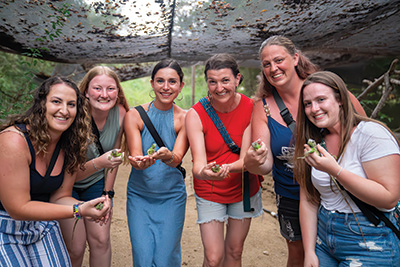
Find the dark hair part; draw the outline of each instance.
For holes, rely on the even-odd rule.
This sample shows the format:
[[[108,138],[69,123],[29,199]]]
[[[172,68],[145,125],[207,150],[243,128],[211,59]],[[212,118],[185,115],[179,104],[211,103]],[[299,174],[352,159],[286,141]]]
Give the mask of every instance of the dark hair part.
[[[319,198],[319,193],[313,186],[311,180],[311,167],[303,160],[298,158],[304,155],[304,145],[309,138],[313,139],[318,143],[322,142],[324,135],[327,134],[327,130],[316,127],[306,116],[303,95],[304,88],[309,85],[315,83],[319,83],[331,88],[337,100],[341,106],[339,115],[341,127],[339,152],[337,156],[339,158],[344,153],[351,136],[353,128],[361,121],[370,121],[378,123],[383,126],[394,135],[386,125],[376,120],[357,114],[352,104],[347,87],[343,80],[337,74],[327,71],[320,71],[314,73],[307,77],[302,86],[299,100],[297,122],[296,140],[295,153],[294,157],[295,161],[295,165],[294,170],[296,179],[301,186],[306,189],[306,192],[309,199],[317,203]]]
[[[86,95],[89,85],[93,78],[94,78],[99,75],[103,75],[104,74],[114,79],[116,83],[118,90],[118,99],[116,103],[117,106],[117,104],[121,104],[127,112],[128,110],[129,112],[129,106],[128,104],[121,85],[120,80],[118,76],[115,71],[114,71],[110,68],[106,66],[95,66],[89,70],[81,81],[79,85],[79,88],[83,95]]]
[[[314,64],[298,49],[296,47],[292,41],[288,38],[284,36],[278,35],[274,35],[265,40],[261,45],[259,51],[259,57],[261,61],[261,53],[265,47],[275,45],[280,46],[284,48],[288,54],[294,57],[297,52],[299,58],[297,66],[295,68],[297,74],[301,79],[305,79],[311,74],[319,70],[318,66]],[[267,96],[272,93],[273,86],[269,83],[264,74],[263,70],[261,70],[260,78],[260,82],[256,96],[258,98],[262,98]]]
[[[154,78],[156,74],[160,69],[169,68],[174,69],[177,73],[180,79],[181,84],[183,82],[184,74],[179,64],[176,60],[170,59],[164,59],[156,64],[153,69],[151,75],[151,80],[154,80]]]
[[[204,72],[206,81],[207,79],[207,74],[208,70],[218,70],[227,68],[230,69],[235,77],[240,73],[239,68],[239,66],[235,59],[230,55],[228,54],[223,53],[221,54],[216,54],[209,58],[205,63],[205,68]],[[242,74],[240,79],[239,84],[241,83],[243,79],[243,75]]]
[[[6,128],[18,124],[24,124],[30,127],[28,133],[37,153],[47,153],[47,148],[51,138],[48,129],[48,122],[46,118],[46,107],[47,97],[53,85],[64,84],[72,89],[76,92],[77,98],[76,108],[77,110],[76,117],[71,125],[62,135],[59,141],[65,156],[64,163],[64,167],[69,173],[73,173],[77,167],[83,168],[83,166],[86,161],[86,153],[88,144],[90,124],[90,119],[88,115],[89,108],[86,98],[80,92],[76,84],[64,77],[55,76],[46,80],[35,90],[33,104],[24,114],[11,118],[10,122],[1,126],[0,131]]]

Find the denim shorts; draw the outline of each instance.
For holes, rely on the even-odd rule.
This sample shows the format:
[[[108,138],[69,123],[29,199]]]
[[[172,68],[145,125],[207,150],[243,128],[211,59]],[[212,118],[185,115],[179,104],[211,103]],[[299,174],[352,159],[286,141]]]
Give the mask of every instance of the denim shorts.
[[[327,210],[321,205],[318,212],[318,227],[316,249],[316,253],[319,260],[320,266],[371,266],[400,267],[400,242],[397,237],[390,228],[389,228],[382,222],[376,226],[370,222],[361,212],[356,213],[358,223],[352,213],[341,213]],[[393,212],[386,212],[385,215],[393,222],[395,222]]]
[[[197,211],[198,215],[197,224],[207,223],[213,221],[226,222],[230,218],[235,219],[254,218],[259,216],[263,214],[261,188],[255,195],[250,198],[251,207],[255,211],[248,212],[244,212],[243,201],[232,203],[226,204],[209,201],[199,197],[195,193]]]
[[[280,195],[276,195],[276,199],[278,215],[281,235],[286,239],[290,241],[297,241],[302,240],[299,216],[299,200],[292,199],[284,197]]]
[[[83,201],[88,201],[102,196],[102,193],[104,189],[104,179],[102,179],[87,188],[83,189],[79,188],[73,188],[72,197],[78,200]]]

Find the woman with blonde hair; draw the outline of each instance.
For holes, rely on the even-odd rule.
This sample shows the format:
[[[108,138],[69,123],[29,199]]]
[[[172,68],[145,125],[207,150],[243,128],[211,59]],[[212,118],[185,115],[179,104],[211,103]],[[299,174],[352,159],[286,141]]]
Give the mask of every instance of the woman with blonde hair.
[[[95,140],[89,147],[84,171],[79,171],[74,186],[73,196],[80,200],[85,201],[104,195],[112,207],[112,199],[114,196],[114,184],[118,167],[123,162],[123,156],[115,157],[112,153],[113,149],[122,154],[120,149],[123,132],[123,125],[124,117],[129,108],[126,100],[117,74],[108,67],[102,66],[96,66],[87,73],[79,85],[80,91],[85,95],[89,102],[92,124],[91,131],[95,136]],[[73,266],[81,266],[86,248],[86,242],[88,242],[90,254],[89,261],[91,266],[111,266],[111,252],[110,229],[112,214],[112,209],[111,209],[104,224],[98,224],[94,221],[86,220],[78,221],[75,227],[75,233],[72,234],[75,222],[74,220],[64,220],[60,221],[64,238],[70,255]]]

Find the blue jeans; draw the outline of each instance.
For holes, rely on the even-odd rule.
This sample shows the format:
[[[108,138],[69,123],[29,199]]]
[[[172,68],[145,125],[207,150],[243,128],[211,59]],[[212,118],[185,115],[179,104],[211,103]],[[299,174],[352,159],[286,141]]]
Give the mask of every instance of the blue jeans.
[[[357,218],[360,225],[360,228],[352,213],[343,213],[328,211],[321,204],[318,214],[318,233],[316,247],[316,253],[319,260],[320,266],[362,266],[364,267],[371,266],[375,267],[380,266],[390,267],[400,266],[400,242],[395,234],[382,222],[376,226],[371,223],[362,213],[356,213]],[[392,212],[384,214],[394,223],[394,217]],[[363,235],[359,232],[361,227]]]

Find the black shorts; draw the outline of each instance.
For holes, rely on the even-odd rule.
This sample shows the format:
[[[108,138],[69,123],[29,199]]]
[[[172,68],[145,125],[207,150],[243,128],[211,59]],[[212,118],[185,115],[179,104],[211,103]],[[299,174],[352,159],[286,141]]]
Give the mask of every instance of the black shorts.
[[[288,198],[276,194],[276,200],[279,220],[280,228],[281,235],[286,239],[290,241],[297,241],[302,240],[299,216],[299,205],[300,201]]]

